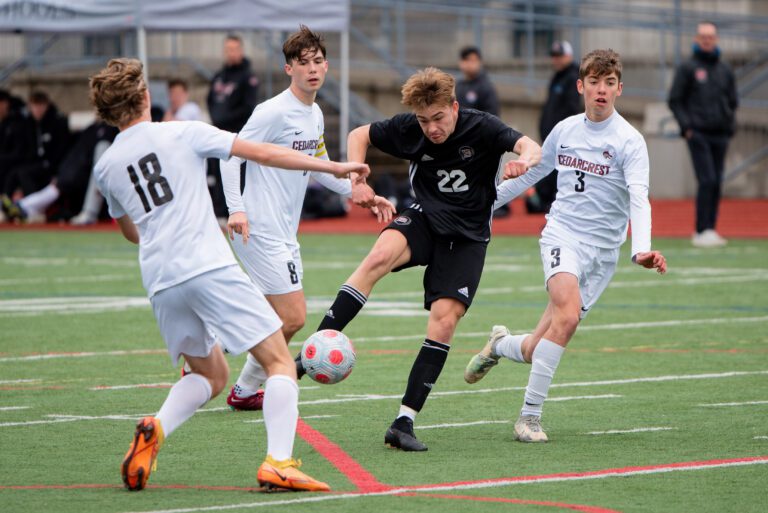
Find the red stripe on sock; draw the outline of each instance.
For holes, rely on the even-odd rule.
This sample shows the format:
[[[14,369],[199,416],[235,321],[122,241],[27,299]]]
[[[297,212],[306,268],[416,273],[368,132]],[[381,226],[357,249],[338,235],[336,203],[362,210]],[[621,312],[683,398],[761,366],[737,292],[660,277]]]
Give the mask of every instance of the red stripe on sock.
[[[388,490],[392,487],[379,482],[375,476],[368,471],[340,447],[331,441],[324,435],[310,426],[299,418],[297,425],[297,434],[323,456],[353,483],[357,488],[359,492],[375,492]]]
[[[482,502],[495,502],[517,504],[546,506],[564,509],[568,509],[585,513],[622,513],[618,511],[600,507],[547,501],[527,500],[508,498],[451,495],[447,494],[429,494],[406,493],[398,495],[404,496],[427,497],[445,499],[454,499],[475,501]]]

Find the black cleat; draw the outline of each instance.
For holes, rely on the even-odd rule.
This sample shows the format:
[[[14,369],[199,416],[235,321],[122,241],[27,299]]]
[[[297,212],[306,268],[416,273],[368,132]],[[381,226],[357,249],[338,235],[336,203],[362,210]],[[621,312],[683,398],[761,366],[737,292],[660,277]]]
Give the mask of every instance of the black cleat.
[[[427,451],[428,447],[416,438],[413,429],[413,421],[406,417],[400,417],[394,421],[385,434],[385,443],[395,448],[398,448],[404,451]]]
[[[299,352],[299,354],[294,359],[296,367],[297,379],[301,379],[306,373],[306,371],[302,363],[301,356],[301,352]]]

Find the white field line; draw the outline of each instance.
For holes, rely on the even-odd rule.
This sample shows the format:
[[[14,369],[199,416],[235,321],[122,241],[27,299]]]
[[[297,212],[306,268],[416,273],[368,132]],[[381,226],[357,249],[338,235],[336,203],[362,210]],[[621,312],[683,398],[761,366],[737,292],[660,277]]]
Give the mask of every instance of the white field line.
[[[7,406],[5,407],[0,407],[0,411],[13,411],[29,409],[31,407],[27,406]]]
[[[430,425],[418,426],[414,426],[414,429],[437,429],[459,427],[463,427],[483,425],[502,424],[507,424],[511,422],[510,420],[482,420],[478,421],[469,422],[461,423],[451,423]]]
[[[19,379],[15,380],[0,380],[0,385],[16,384],[31,383],[39,383],[43,380],[39,379]]]
[[[64,422],[68,422],[77,421],[83,419],[75,418],[59,418],[61,419],[47,420],[26,421],[14,422],[4,422],[0,423],[0,427],[28,426],[32,425],[51,424]]]
[[[694,325],[717,324],[768,322],[768,316],[755,317],[716,318],[700,319],[684,319],[661,321],[586,325],[578,327],[580,331],[621,330],[640,329],[662,327],[673,327]],[[408,335],[365,337],[357,337],[353,339],[353,343],[384,342],[406,340],[419,340],[425,336],[421,333]],[[475,332],[455,333],[454,338],[487,338],[488,331]],[[512,330],[513,334],[530,333],[531,330]],[[288,345],[299,347],[302,346],[304,342],[292,342]]]
[[[94,391],[115,390],[119,390],[149,388],[169,388],[173,386],[173,383],[165,382],[161,383],[139,384],[124,385],[104,386],[98,386],[89,388],[89,390]]]
[[[722,373],[715,373],[684,375],[675,375],[625,379],[551,384],[551,388],[562,388],[596,386],[675,381],[724,378],[754,375],[768,375],[768,370],[761,371],[737,371]],[[384,400],[401,398],[402,394],[385,395],[381,394],[363,394],[361,395],[341,395],[334,398],[330,398],[299,402],[300,405],[334,404],[350,402]],[[525,386],[507,387],[446,391],[432,391],[429,397],[438,397],[462,395],[482,394],[524,390]],[[547,398],[548,402],[556,401],[557,397]]]
[[[761,401],[752,401],[740,402],[718,403],[700,404],[697,406],[704,407],[729,407],[749,405],[761,405],[768,404],[768,400]]]
[[[16,278],[0,279],[0,286],[25,285],[30,285],[44,283],[82,283],[101,282],[124,281],[130,281],[134,280],[138,277],[133,274],[104,274],[102,275],[76,276],[59,276],[27,278]]]
[[[10,357],[4,357],[0,358],[0,363],[13,362],[34,361],[54,359],[75,358],[97,357],[108,356],[129,356],[142,355],[167,354],[167,350],[153,349],[146,349],[142,350],[123,350],[96,352],[52,353],[33,355]]]
[[[303,420],[322,419],[338,417],[341,415],[314,415],[312,416],[303,416],[299,417]],[[254,420],[245,420],[244,423],[264,423],[264,419],[256,419]]]
[[[533,477],[524,479],[516,478],[475,482],[464,484],[449,484],[426,487],[404,487],[378,492],[368,492],[352,494],[329,494],[302,498],[209,506],[158,510],[152,510],[130,513],[193,513],[239,509],[250,509],[312,503],[339,500],[345,500],[368,497],[397,495],[405,493],[449,491],[502,487],[521,484],[544,483],[601,479],[616,477],[626,477],[675,472],[767,464],[768,460],[755,460],[749,461],[693,464],[685,466],[661,466],[656,468],[632,470],[619,470],[608,473],[589,473],[570,475]]]
[[[623,434],[628,433],[651,432],[675,430],[678,428],[672,427],[648,427],[644,428],[637,428],[622,430],[618,430],[596,431],[584,433],[584,434],[589,435]]]
[[[768,436],[756,436],[752,438],[758,440],[764,440],[762,439],[768,440]]]

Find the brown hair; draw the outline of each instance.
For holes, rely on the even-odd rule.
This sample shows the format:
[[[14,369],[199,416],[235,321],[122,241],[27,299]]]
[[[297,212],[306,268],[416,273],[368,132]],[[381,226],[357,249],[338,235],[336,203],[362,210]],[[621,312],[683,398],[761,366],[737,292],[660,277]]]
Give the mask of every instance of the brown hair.
[[[170,78],[167,84],[168,89],[170,89],[174,87],[181,87],[184,91],[188,91],[188,85],[187,81],[181,78]]]
[[[319,50],[325,59],[326,55],[326,49],[323,36],[317,33],[313,32],[305,25],[300,25],[299,31],[290,35],[283,45],[283,51],[285,58],[287,64],[291,64],[291,60],[300,60],[305,51],[315,53]]]
[[[146,107],[145,102],[145,94],[148,89],[143,77],[143,64],[137,59],[119,58],[110,60],[106,67],[90,78],[90,101],[96,107],[99,117],[109,124],[115,126],[122,126],[141,116]]]
[[[434,105],[450,105],[456,100],[455,91],[455,80],[453,76],[434,67],[428,67],[415,73],[406,81],[401,90],[402,96],[401,103],[414,110],[422,109]]]
[[[615,73],[620,82],[622,75],[622,65],[619,54],[611,49],[604,50],[600,49],[589,53],[582,59],[579,70],[579,78],[583,80],[590,75],[594,75],[598,77],[606,76]]]

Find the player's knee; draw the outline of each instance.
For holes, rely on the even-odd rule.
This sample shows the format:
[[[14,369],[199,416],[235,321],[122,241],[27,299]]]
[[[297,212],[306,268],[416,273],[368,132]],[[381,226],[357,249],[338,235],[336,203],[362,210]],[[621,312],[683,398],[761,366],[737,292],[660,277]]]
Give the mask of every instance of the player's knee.
[[[580,320],[579,312],[565,312],[553,318],[552,328],[556,330],[561,337],[570,338],[576,330],[579,324]]]
[[[211,387],[211,399],[219,395],[227,385],[229,376],[229,371],[228,366],[225,361],[223,365],[219,365],[207,372],[205,375],[209,382]]]
[[[392,252],[385,248],[374,247],[364,260],[362,266],[367,274],[382,275],[390,271],[390,267],[393,259]]]
[[[286,340],[290,340],[294,335],[304,327],[305,323],[306,317],[298,313],[292,314],[283,319],[283,325],[282,329],[284,336]]]

